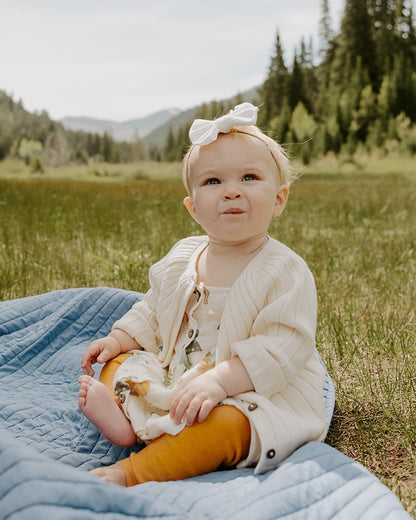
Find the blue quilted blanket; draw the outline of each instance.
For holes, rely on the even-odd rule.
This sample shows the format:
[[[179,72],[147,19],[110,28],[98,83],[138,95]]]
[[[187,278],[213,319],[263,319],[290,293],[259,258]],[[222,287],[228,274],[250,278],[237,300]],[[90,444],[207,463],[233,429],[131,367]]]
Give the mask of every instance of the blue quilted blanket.
[[[309,443],[299,449],[276,470],[263,475],[254,475],[251,469],[221,471],[184,481],[160,483],[153,482],[130,488],[123,488],[103,482],[89,474],[88,470],[101,464],[110,464],[128,455],[129,450],[116,447],[107,442],[78,410],[77,399],[81,355],[90,341],[108,333],[113,322],[128,310],[141,294],[108,288],[58,290],[42,295],[0,303],[0,519],[16,520],[61,519],[104,519],[163,518],[171,520],[197,519],[262,520],[281,519],[392,519],[396,520],[410,518],[394,495],[379,480],[360,465],[324,443]],[[332,414],[334,398],[332,383],[328,377],[326,389],[328,423]]]

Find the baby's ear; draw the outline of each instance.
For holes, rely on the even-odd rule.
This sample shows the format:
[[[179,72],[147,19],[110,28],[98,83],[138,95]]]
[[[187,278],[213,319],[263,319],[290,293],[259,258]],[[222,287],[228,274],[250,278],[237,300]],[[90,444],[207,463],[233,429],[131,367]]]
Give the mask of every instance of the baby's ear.
[[[276,195],[275,206],[273,214],[273,217],[278,217],[283,211],[287,202],[288,197],[289,193],[289,186],[287,185],[281,185]]]
[[[195,207],[193,200],[190,198],[192,197],[186,196],[183,202],[185,206],[189,212],[192,217],[197,221]]]

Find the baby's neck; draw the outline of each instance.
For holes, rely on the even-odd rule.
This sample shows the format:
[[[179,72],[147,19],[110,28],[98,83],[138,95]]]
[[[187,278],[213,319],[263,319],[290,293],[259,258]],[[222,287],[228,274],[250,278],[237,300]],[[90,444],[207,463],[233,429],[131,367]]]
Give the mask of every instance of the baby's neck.
[[[199,281],[209,286],[226,287],[230,287],[252,259],[260,252],[268,240],[268,236],[262,236],[255,240],[246,243],[234,244],[224,244],[210,240],[209,244],[199,257],[197,268]]]

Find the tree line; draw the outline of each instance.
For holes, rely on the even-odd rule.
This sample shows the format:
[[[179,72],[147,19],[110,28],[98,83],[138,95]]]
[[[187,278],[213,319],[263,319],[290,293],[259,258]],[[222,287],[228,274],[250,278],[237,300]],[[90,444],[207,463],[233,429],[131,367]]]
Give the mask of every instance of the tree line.
[[[53,167],[74,162],[87,164],[90,159],[115,163],[120,162],[132,162],[145,158],[145,153],[141,142],[125,143],[116,142],[107,132],[102,135],[65,129],[62,124],[51,119],[45,111],[39,114],[31,113],[24,109],[22,101],[16,101],[5,92],[0,91],[0,161],[6,157],[17,157],[25,161],[34,172],[42,172],[45,166]]]
[[[286,60],[283,45],[278,32],[266,80],[259,90],[259,103],[263,106],[259,112],[259,126],[267,131],[307,163],[311,158],[324,155],[328,152],[352,154],[360,148],[369,151],[375,147],[410,153],[416,153],[416,33],[411,0],[347,0],[338,35],[332,28],[328,0],[321,0],[320,36],[317,65],[312,41],[306,42],[302,39],[289,66]],[[179,159],[186,145],[187,128],[182,128],[175,133],[171,132],[165,148],[165,158],[175,160]],[[220,107],[215,102],[202,108],[198,117],[216,117]]]
[[[259,126],[289,148],[290,152],[307,162],[328,152],[353,154],[360,149],[370,151],[375,148],[412,154],[416,153],[416,31],[411,0],[346,0],[343,15],[338,33],[333,30],[328,0],[321,0],[318,49],[314,49],[312,41],[301,40],[289,65],[286,59],[283,43],[278,32],[266,79],[257,91],[255,102],[262,107],[259,113]],[[188,131],[192,121],[169,131],[165,145],[160,147],[153,144],[148,151],[139,140],[133,143],[118,143],[108,134],[101,135],[65,129],[61,123],[51,120],[46,112],[31,114],[4,92],[0,91],[0,160],[8,156],[20,157],[36,171],[42,171],[44,165],[55,166],[71,162],[87,162],[91,159],[112,162],[131,162],[146,158],[173,161],[180,160],[189,145]],[[228,101],[215,101],[199,106],[195,117],[210,119],[224,114],[242,100],[237,97]]]

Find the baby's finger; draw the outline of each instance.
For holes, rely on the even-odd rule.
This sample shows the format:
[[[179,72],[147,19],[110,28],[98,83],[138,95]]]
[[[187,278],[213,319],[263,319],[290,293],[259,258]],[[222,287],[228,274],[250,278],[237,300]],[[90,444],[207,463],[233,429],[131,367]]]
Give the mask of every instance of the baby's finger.
[[[174,418],[176,414],[176,409],[178,402],[176,395],[172,400],[171,403],[170,407],[169,412],[171,418],[174,419]]]
[[[199,415],[201,408],[206,401],[206,397],[199,395],[195,395],[188,403],[185,413],[186,421],[187,426],[192,426]]]
[[[189,400],[184,397],[178,396],[174,403],[173,401],[170,410],[171,417],[177,425],[182,423],[188,406],[188,404]]]
[[[212,401],[208,400],[205,400],[202,404],[199,410],[198,417],[198,422],[201,423],[205,421],[209,414],[216,405],[216,403]]]
[[[82,366],[82,368],[83,374],[88,375],[92,377],[93,377],[95,373],[90,364],[86,366]]]
[[[97,356],[96,361],[97,362],[101,364],[103,364],[107,362],[111,357],[109,354],[104,351],[103,351]]]
[[[84,355],[81,361],[81,367],[83,371],[84,374],[89,375],[94,375],[90,373],[93,372],[92,366],[91,365],[91,361],[89,357]]]

